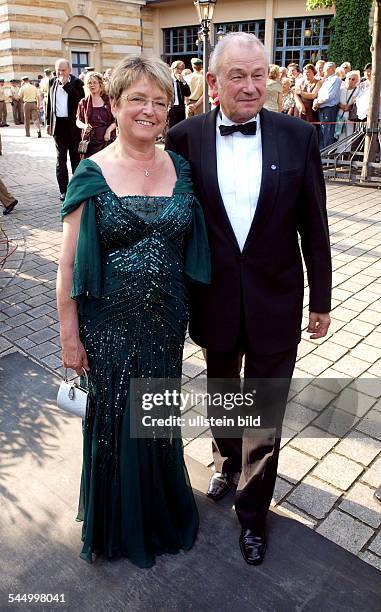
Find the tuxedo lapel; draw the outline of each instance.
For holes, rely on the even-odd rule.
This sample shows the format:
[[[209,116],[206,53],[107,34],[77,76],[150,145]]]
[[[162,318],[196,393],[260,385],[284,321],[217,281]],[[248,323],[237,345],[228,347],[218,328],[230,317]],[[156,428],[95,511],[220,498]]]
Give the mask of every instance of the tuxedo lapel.
[[[203,189],[205,196],[205,201],[207,208],[211,211],[216,222],[229,240],[233,243],[236,248],[239,248],[235,235],[226,212],[220,191],[218,182],[217,165],[216,140],[216,123],[219,106],[218,108],[206,114],[204,121],[202,133],[200,158]]]
[[[244,246],[244,251],[269,218],[275,205],[279,186],[279,154],[277,140],[277,134],[275,133],[274,124],[271,113],[264,108],[260,113],[262,146],[262,177],[260,191],[256,210],[252,224]]]
[[[55,132],[56,118],[56,96],[58,83],[58,79],[56,77],[54,81],[52,84],[50,92],[50,101],[51,105],[50,114],[50,123],[52,130],[52,134],[56,133]]]
[[[181,107],[182,106],[184,102],[183,99],[181,88],[179,81],[176,79],[175,85],[177,90],[177,93],[178,103]]]

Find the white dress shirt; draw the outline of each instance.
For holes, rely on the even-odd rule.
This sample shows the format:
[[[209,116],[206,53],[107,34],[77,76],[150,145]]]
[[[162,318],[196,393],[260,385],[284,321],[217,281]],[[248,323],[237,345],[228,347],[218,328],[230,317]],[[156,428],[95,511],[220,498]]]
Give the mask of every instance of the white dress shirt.
[[[258,113],[256,118],[257,126],[257,132],[255,136],[245,135],[239,132],[226,136],[220,136],[219,125],[234,125],[234,122],[227,118],[220,109],[216,124],[216,146],[218,183],[223,202],[230,222],[239,246],[242,251],[254,217],[260,190],[262,175],[262,152],[260,118]]]
[[[56,93],[56,104],[55,102],[56,107],[55,111],[56,117],[68,117],[68,95],[61,84],[58,82]]]

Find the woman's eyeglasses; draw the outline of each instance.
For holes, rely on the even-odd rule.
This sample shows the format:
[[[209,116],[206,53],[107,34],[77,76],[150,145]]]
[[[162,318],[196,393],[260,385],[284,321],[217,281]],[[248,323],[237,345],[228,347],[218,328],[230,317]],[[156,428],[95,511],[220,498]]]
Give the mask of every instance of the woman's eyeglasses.
[[[120,98],[125,99],[132,107],[139,108],[146,108],[150,102],[152,106],[152,109],[156,112],[165,112],[168,110],[169,106],[167,102],[163,100],[155,100],[143,97],[136,94],[127,94],[125,95],[121,95]]]

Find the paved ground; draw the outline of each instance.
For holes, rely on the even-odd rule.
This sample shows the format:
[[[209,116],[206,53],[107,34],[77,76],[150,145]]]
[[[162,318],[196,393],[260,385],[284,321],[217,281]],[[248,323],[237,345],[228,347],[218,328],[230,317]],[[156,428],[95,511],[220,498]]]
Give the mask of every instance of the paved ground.
[[[381,570],[381,506],[373,498],[374,489],[381,483],[381,278],[381,192],[374,189],[328,184],[328,203],[334,263],[334,305],[330,335],[322,341],[310,341],[306,335],[300,345],[296,372],[289,403],[274,504],[285,514],[301,522]],[[10,252],[0,272],[0,357],[15,350],[23,352],[49,371],[60,371],[60,356],[54,286],[60,239],[59,202],[54,172],[55,160],[54,142],[47,137],[25,139],[22,128],[2,128],[3,156],[0,161],[1,175],[20,202],[12,215],[0,219],[0,260]],[[187,390],[205,388],[205,364],[200,349],[187,340],[184,355],[184,379]],[[196,439],[186,439],[186,453],[209,467],[212,462],[208,432],[201,432]],[[203,407],[198,405],[192,409],[195,414],[202,413]]]

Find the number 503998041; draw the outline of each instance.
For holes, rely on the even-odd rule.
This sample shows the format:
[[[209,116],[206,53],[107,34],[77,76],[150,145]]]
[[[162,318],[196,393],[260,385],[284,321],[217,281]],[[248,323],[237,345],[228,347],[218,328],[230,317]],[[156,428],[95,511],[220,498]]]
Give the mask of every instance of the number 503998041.
[[[65,603],[65,594],[40,593],[16,594],[8,593],[8,603],[23,603],[21,602],[30,603]]]

